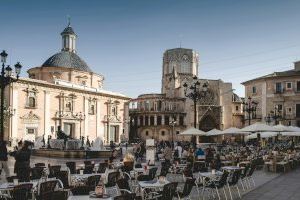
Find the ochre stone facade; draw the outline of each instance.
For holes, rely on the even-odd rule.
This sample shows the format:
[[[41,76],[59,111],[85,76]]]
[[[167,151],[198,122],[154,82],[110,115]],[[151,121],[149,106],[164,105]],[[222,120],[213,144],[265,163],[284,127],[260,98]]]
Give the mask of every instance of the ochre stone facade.
[[[62,51],[39,67],[32,68],[28,70],[29,78],[21,78],[16,82],[6,88],[6,107],[13,111],[6,119],[6,126],[5,139],[14,142],[21,140],[30,140],[34,141],[37,137],[44,136],[46,141],[50,134],[52,138],[56,138],[56,133],[59,128],[72,137],[78,139],[83,136],[91,141],[99,136],[106,144],[111,141],[120,142],[121,138],[128,138],[128,124],[125,122],[128,117],[128,104],[129,98],[121,94],[104,90],[103,85],[104,77],[91,71],[84,61],[81,60],[75,53],[75,33],[69,32],[71,27],[69,25],[62,34],[64,42],[69,36],[72,38],[72,46],[68,47],[69,44],[65,43],[63,45]]]
[[[141,137],[142,139],[153,138],[157,140],[173,140],[191,139],[188,137],[184,138],[178,134],[186,129],[194,126],[194,106],[193,101],[185,96],[183,84],[188,83],[189,85],[195,81],[199,81],[201,86],[208,82],[208,91],[205,97],[197,103],[197,128],[208,131],[214,128],[221,129],[225,129],[234,125],[241,126],[241,121],[242,115],[235,113],[240,111],[233,111],[233,92],[231,83],[226,83],[220,80],[193,79],[198,73],[198,65],[199,59],[197,53],[191,49],[178,48],[167,50],[164,54],[163,60],[162,81],[162,94],[150,94],[140,95],[138,98],[131,100],[130,105],[131,129],[130,134],[130,138]],[[234,102],[241,110],[241,101]],[[188,93],[191,91],[188,88]],[[177,123],[170,123],[174,121]]]

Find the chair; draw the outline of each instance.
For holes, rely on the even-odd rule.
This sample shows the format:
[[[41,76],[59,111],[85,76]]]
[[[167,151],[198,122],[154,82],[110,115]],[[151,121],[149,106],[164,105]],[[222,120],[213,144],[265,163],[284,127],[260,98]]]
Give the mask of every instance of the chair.
[[[99,167],[97,173],[105,173],[105,172],[108,167],[108,163],[99,163]]]
[[[85,167],[83,171],[84,174],[92,174],[94,170],[94,164],[88,164],[90,165],[85,165]]]
[[[251,166],[247,175],[246,176],[246,180],[248,181],[249,187],[250,188],[251,187],[250,180],[252,180],[253,186],[254,187],[255,186],[255,182],[254,181],[253,176],[252,176],[256,168],[256,165],[251,165]]]
[[[90,161],[84,161],[84,165],[86,166],[87,165],[91,165],[93,163]]]
[[[35,163],[35,167],[44,167],[45,169],[45,166],[46,168],[45,163]]]
[[[71,191],[74,196],[81,195],[89,195],[89,193],[91,190],[91,188],[89,186],[85,185],[80,185],[82,186],[77,186],[71,189]]]
[[[71,174],[76,174],[76,162],[66,162],[66,165],[69,169]]]
[[[13,200],[23,200],[27,199],[26,200],[30,198],[32,194],[31,190],[33,186],[33,184],[21,184],[19,185],[14,187],[12,191],[10,192],[11,198]]]
[[[135,193],[131,193],[129,194],[125,194],[118,196],[114,197],[114,200],[135,200],[136,196],[136,194]]]
[[[150,168],[149,171],[149,176],[152,181],[155,177],[156,175],[156,173],[158,169],[157,167],[152,167],[154,168]]]
[[[118,179],[116,183],[117,183],[117,185],[119,188],[122,194],[126,194],[131,193],[131,189],[129,183],[125,178],[120,178],[122,179]]]
[[[142,166],[139,162],[138,164],[135,164],[135,168],[142,168]]]
[[[54,166],[49,166],[49,173],[48,177],[51,178],[57,177],[56,176],[56,174],[60,171],[61,167],[60,165],[52,165]]]
[[[110,173],[109,173],[107,178],[108,182],[107,183],[105,186],[107,187],[111,187],[116,185],[116,183],[120,176],[120,173],[118,172],[112,172]]]
[[[101,175],[92,175],[94,176],[89,176],[87,180],[86,185],[90,187],[92,190],[96,188],[95,187],[98,185],[99,181],[100,183]]]
[[[194,178],[186,178],[186,179],[183,190],[181,191],[177,191],[177,195],[179,199],[185,198],[190,199],[190,194],[192,190],[192,189],[195,184],[196,179]]]
[[[236,188],[238,192],[239,197],[241,198],[241,196],[238,185],[238,182],[240,178],[241,172],[241,170],[235,170],[232,174],[229,181],[228,180],[227,184],[229,191],[231,199],[232,200],[233,200],[231,189],[231,187],[236,187]]]
[[[30,175],[31,169],[29,167],[25,167],[23,168],[19,168],[17,175],[17,176],[19,180],[19,182],[29,182],[30,180]]]
[[[67,191],[61,190],[63,191],[57,191],[45,193],[42,197],[43,200],[68,200],[69,192]]]
[[[34,180],[41,179],[43,175],[44,169],[44,167],[35,167],[31,168],[31,180]]]
[[[60,171],[56,173],[56,178],[58,179],[63,183],[64,189],[68,189],[70,187],[69,180],[69,172],[67,171]]]
[[[244,182],[246,184],[245,181],[246,181],[246,177],[250,167],[249,165],[246,165],[240,176],[241,182],[242,187],[244,191],[245,191]],[[248,185],[245,185],[245,187],[246,186]]]
[[[227,200],[226,190],[225,192],[225,187],[223,187],[227,184],[227,180],[229,173],[226,171],[224,171],[220,179],[218,180],[212,180],[207,186],[203,186],[205,187],[212,188],[210,189],[215,189],[218,197],[220,199],[218,200],[222,200],[221,199],[218,189],[222,189],[223,188],[224,195]]]
[[[140,174],[137,178],[138,181],[149,181],[154,179],[156,175],[157,169],[159,169],[155,167],[150,169],[149,168],[149,173],[148,175]]]
[[[54,192],[57,187],[60,186],[62,189],[63,187],[63,186],[62,182],[58,179],[54,180],[52,180],[41,182],[38,184],[37,196],[35,197],[39,200],[43,200],[43,195],[50,192]]]
[[[19,179],[18,178],[17,176],[8,176],[10,177],[6,177],[8,183],[13,183],[14,178],[15,179]]]
[[[128,162],[123,162],[124,166],[122,167],[122,171],[127,172],[129,172],[133,170],[134,162],[130,161],[126,161]]]
[[[165,185],[164,186],[162,191],[156,192],[150,192],[148,195],[149,198],[150,196],[150,199],[165,200],[172,200],[173,198],[176,194],[176,190],[178,183],[176,182],[173,182],[169,183]]]

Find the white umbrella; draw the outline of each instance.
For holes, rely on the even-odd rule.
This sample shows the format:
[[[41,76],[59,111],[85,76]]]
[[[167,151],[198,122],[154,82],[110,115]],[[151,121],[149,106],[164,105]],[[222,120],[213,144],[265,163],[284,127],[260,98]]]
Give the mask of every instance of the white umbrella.
[[[300,136],[300,132],[281,132],[281,135],[284,136]]]
[[[192,128],[188,129],[178,135],[185,136],[193,136],[191,135],[196,136],[205,136],[206,134],[205,132],[195,128]]]
[[[217,129],[213,129],[211,130],[207,132],[206,131],[206,136],[213,136],[220,135],[218,134],[222,132],[222,131]]]
[[[290,129],[295,132],[300,132],[300,128],[295,126],[290,126]]]
[[[266,138],[273,137],[277,136],[277,133],[275,132],[263,132],[261,133],[260,134],[261,139],[262,138]],[[246,136],[246,139],[249,139],[247,140],[252,139],[256,139],[257,137],[257,133],[256,133]]]
[[[239,135],[247,134],[249,133],[241,131],[241,129],[234,127],[232,127],[224,130],[220,133],[218,134],[220,135],[234,135],[241,134]]]
[[[271,126],[261,123],[258,123],[258,122],[241,129],[241,132],[276,132],[279,131],[275,128]]]
[[[273,126],[273,127],[277,129],[278,132],[295,132],[291,126],[285,126],[281,124]]]

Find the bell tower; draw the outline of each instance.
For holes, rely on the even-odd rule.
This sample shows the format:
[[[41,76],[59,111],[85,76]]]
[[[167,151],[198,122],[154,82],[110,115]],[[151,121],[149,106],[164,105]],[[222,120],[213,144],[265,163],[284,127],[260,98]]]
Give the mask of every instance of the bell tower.
[[[70,24],[70,17],[68,20],[68,25],[63,31],[61,34],[62,38],[62,51],[67,51],[71,52],[76,53],[76,40],[77,36],[74,31]]]
[[[187,78],[188,79],[196,75],[198,75],[198,55],[195,51],[191,49],[180,48],[176,48],[174,49],[170,49],[165,51],[163,58],[162,81],[162,93],[167,94],[169,90],[177,89],[180,87],[181,81]],[[173,80],[174,78],[174,84],[169,84],[171,80]],[[176,76],[175,80],[174,76]]]

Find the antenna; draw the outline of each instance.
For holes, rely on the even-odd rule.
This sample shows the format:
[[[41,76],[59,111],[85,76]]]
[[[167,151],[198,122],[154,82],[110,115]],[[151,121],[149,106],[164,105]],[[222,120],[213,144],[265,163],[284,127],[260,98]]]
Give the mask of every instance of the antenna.
[[[182,39],[183,35],[181,33],[179,36],[180,45],[180,49],[182,45]]]
[[[68,25],[68,27],[70,27],[71,19],[70,15],[67,15]]]

